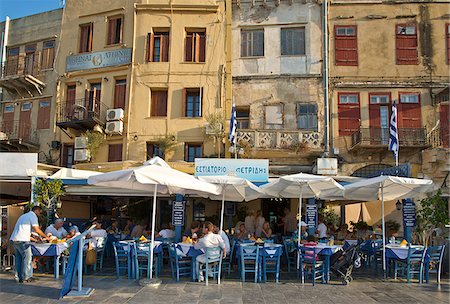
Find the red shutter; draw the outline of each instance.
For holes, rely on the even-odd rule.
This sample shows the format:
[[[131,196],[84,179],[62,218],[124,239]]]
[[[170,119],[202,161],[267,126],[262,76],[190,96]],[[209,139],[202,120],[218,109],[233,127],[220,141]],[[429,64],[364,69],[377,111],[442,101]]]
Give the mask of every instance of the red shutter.
[[[446,51],[447,57],[447,64],[450,64],[450,23],[448,23],[445,25],[446,41],[446,47],[447,53]]]
[[[416,34],[398,34],[399,27],[408,26],[413,26],[416,28],[415,25],[396,25],[396,64],[401,65],[414,65],[419,63],[418,58],[417,28],[415,31]]]
[[[440,135],[443,147],[448,148],[449,148],[450,133],[449,129],[450,119],[450,103],[441,103],[440,106]]]
[[[356,26],[335,26],[335,64],[339,66],[358,66],[358,56],[357,35],[357,31]],[[354,28],[354,36],[338,35],[337,32],[337,28]]]
[[[115,37],[117,25],[117,19],[115,18],[113,19],[109,19],[108,26],[109,24],[108,30],[109,28],[108,35],[108,40],[107,44],[110,45],[115,43]]]
[[[120,108],[125,109],[126,91],[126,80],[116,80],[115,90],[114,103],[114,108]]]
[[[188,62],[192,62],[192,52],[193,36],[191,33],[187,34],[187,35],[185,39],[185,61]]]
[[[3,115],[2,120],[1,131],[9,135],[13,133],[14,124],[15,106],[12,104],[4,104],[3,107]],[[6,112],[6,106],[12,106],[14,110],[13,112]]]
[[[205,62],[206,52],[206,34],[204,33],[200,33],[199,36],[199,62]]]
[[[154,34],[152,33],[148,33],[147,40],[147,60],[148,62],[152,62],[153,61],[154,43]]]
[[[161,54],[161,61],[164,62],[168,62],[169,60],[169,33],[167,32],[162,34],[161,35],[161,49],[162,47]]]
[[[50,127],[50,111],[51,107],[50,100],[46,100],[44,101],[40,101],[39,103],[38,118],[37,125],[37,129],[49,129]]]
[[[344,136],[351,136],[355,132],[359,130],[360,126],[360,113],[359,94],[351,93],[338,93],[338,115],[339,135]],[[358,104],[340,104],[339,101],[341,95],[358,95]]]
[[[25,139],[30,139],[31,133],[31,116],[32,108],[27,110],[21,109],[20,116],[19,130],[19,134],[20,138]],[[21,104],[22,108],[24,104],[28,103],[29,102],[25,102]]]
[[[419,94],[419,103],[402,103],[401,100],[402,93],[399,94],[398,115],[398,128],[421,128],[421,113],[420,98]],[[410,94],[412,93],[407,93]]]
[[[108,162],[122,161],[122,154],[123,144],[111,144],[110,146],[109,144]]]

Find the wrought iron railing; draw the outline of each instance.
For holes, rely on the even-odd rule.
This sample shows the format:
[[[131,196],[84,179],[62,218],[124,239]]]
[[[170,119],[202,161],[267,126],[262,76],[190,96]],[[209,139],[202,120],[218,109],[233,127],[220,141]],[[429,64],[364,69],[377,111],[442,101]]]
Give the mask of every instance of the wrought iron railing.
[[[237,129],[237,139],[240,144],[248,146],[249,148],[270,149],[287,149],[296,150],[302,145],[306,145],[312,149],[321,149],[322,137],[319,132],[313,131],[267,130]]]
[[[106,112],[108,108],[105,104],[101,103],[98,99],[92,97],[80,99],[70,100],[64,101],[60,104],[57,123],[60,123],[82,121],[95,120],[102,123],[106,123]]]
[[[352,134],[352,146],[359,144],[366,146],[387,146],[389,143],[389,128],[361,128]],[[408,146],[406,147],[420,146],[422,147],[428,144],[426,136],[426,132],[425,128],[398,128],[398,134],[399,142],[400,146]]]
[[[36,128],[33,128],[30,123],[17,120],[1,121],[1,128],[0,132],[1,132],[0,140],[18,140],[27,142],[35,145],[39,145],[39,140]]]
[[[7,59],[6,61],[1,64],[1,71],[0,78],[4,78],[14,76],[24,76],[28,75],[37,76],[40,74],[41,67],[40,66],[40,56],[39,52],[24,56],[18,56],[14,58]]]

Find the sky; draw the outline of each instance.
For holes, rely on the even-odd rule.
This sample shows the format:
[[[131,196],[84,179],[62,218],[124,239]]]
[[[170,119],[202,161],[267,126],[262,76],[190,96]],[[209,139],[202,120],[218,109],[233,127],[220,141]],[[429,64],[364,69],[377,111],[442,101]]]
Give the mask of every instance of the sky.
[[[12,19],[14,19],[39,13],[55,9],[60,8],[63,1],[59,0],[0,0],[0,22],[4,21],[8,15]]]

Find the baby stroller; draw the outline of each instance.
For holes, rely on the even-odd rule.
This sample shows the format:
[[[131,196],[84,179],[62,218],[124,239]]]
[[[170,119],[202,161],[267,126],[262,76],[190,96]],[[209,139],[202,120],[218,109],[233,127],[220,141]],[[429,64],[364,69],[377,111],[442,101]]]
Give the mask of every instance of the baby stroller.
[[[362,263],[361,264],[361,259],[360,246],[363,241],[359,240],[357,244],[352,245],[342,251],[339,251],[330,256],[330,270],[333,274],[342,279],[343,285],[347,285],[353,280],[352,275],[353,268],[360,268]]]

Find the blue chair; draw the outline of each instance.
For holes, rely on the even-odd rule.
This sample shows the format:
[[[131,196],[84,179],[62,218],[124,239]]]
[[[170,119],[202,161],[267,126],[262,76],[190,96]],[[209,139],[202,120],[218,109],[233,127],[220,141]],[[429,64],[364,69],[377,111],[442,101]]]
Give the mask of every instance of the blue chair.
[[[246,273],[254,273],[254,282],[257,283],[259,275],[259,246],[241,244],[239,250],[240,260],[239,269],[240,267],[241,278],[242,282],[245,282],[245,277]]]
[[[236,243],[236,241],[237,240],[233,239],[231,241],[231,246],[229,254],[222,260],[222,265],[224,269],[227,269],[228,275],[230,275],[233,261],[233,257]]]
[[[177,253],[176,244],[174,243],[175,244],[171,244],[168,246],[171,268],[172,278],[179,282],[180,277],[185,276],[191,277],[192,275],[192,259],[193,258],[185,256],[187,257],[182,256]]]
[[[275,280],[277,284],[279,281],[280,265],[280,261],[283,250],[282,244],[277,246],[269,244],[265,244],[260,250],[262,270],[264,283],[268,282],[267,281],[267,273],[275,273]]]
[[[294,241],[289,237],[290,238],[284,238],[283,236],[284,255],[286,259],[287,263],[288,272],[291,272],[291,266],[294,270],[295,269],[297,264],[296,245]]]
[[[428,258],[429,258],[427,267],[426,278],[426,283],[429,283],[429,273],[436,273],[437,275],[437,283],[440,284],[440,279],[442,266],[442,262],[444,254],[445,249],[445,245],[440,245],[442,246],[438,246],[428,247],[427,252]]]
[[[408,255],[406,260],[394,260],[394,277],[396,280],[400,271],[404,275],[406,274],[407,283],[410,283],[410,279],[417,274],[419,279],[419,283],[422,284],[423,280],[425,256],[426,254],[426,247],[409,247],[408,251]]]
[[[96,271],[98,265],[99,269],[103,269],[103,262],[106,249],[107,238],[99,237],[98,237],[96,241],[97,241],[96,250],[96,255],[97,257],[96,262],[93,266],[93,270]]]
[[[199,262],[197,270],[198,276],[204,268],[205,272],[205,276],[206,286],[208,286],[209,276],[211,275],[218,280],[218,284],[220,284],[220,280],[222,264],[222,255],[223,257],[222,248],[218,247],[205,248],[204,261]],[[199,258],[198,256],[197,262]]]
[[[116,270],[116,277],[119,278],[121,270],[126,270],[128,278],[128,280],[131,276],[131,260],[130,256],[131,248],[128,247],[132,245],[131,244],[127,244],[116,242],[113,243],[113,248],[115,260]]]
[[[298,251],[299,257],[299,266],[300,264],[299,270],[302,282],[303,285],[305,281],[305,273],[307,276],[310,271],[312,282],[313,287],[316,280],[321,279],[322,285],[324,282],[325,269],[325,265],[323,261],[318,260],[318,254],[314,248],[305,246],[300,246]]]
[[[153,269],[150,269],[150,259],[151,253],[150,248],[150,244],[146,243],[133,243],[134,248],[133,249],[134,251],[133,256],[134,260],[134,264],[136,271],[135,276],[136,274],[136,280],[139,280],[142,275],[143,277],[143,272],[147,272],[146,273],[147,278],[150,278],[150,271],[154,271],[156,278],[159,274],[158,268],[159,270],[159,259],[157,255],[154,255],[153,264]]]
[[[373,243],[372,247],[371,258],[373,260],[374,264],[375,272],[378,273],[378,269],[379,265],[382,267],[383,248],[383,244],[382,240],[375,240]]]

